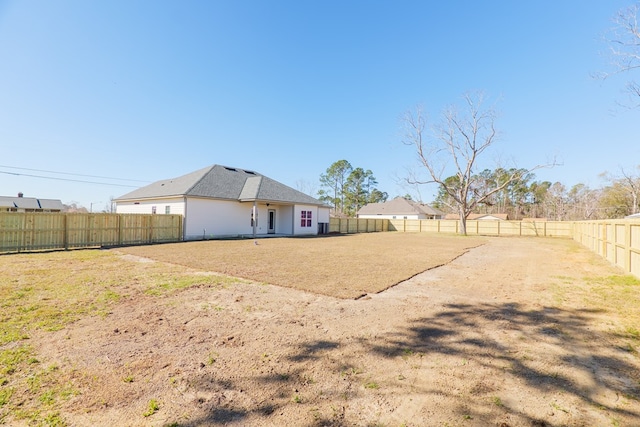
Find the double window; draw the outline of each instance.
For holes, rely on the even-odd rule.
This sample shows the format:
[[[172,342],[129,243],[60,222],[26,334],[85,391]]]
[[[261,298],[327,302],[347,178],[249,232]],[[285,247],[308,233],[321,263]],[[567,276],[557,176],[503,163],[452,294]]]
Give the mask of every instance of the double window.
[[[311,227],[312,225],[312,211],[307,211],[303,210],[302,212],[301,210],[301,227]]]

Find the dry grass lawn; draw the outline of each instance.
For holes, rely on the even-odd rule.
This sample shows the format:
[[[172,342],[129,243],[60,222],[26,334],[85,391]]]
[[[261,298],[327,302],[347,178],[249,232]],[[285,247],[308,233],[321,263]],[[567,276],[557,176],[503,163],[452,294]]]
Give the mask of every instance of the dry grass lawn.
[[[0,256],[0,424],[14,427],[117,426],[130,427],[271,426],[331,427],[360,426],[568,427],[640,426],[640,282],[571,240],[536,238],[468,238],[422,234],[375,233],[360,235],[302,238],[196,242],[103,250],[77,250]]]
[[[481,238],[431,234],[391,233],[373,233],[306,238],[273,238],[253,240],[202,241],[150,246],[142,246],[117,249],[124,253],[185,266],[199,270],[215,272],[230,276],[342,298],[356,298],[369,294],[378,293],[429,269],[446,264],[471,248],[479,246],[485,241]]]

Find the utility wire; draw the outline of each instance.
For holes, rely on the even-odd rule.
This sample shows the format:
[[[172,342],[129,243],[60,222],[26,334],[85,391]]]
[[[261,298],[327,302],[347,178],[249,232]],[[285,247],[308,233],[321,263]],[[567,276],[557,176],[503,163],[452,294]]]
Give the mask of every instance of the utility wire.
[[[139,180],[110,177],[102,176],[89,175],[73,173],[52,171],[46,170],[17,167],[4,165],[0,165],[1,168],[15,169],[19,170],[23,170],[37,172],[51,173],[65,175],[95,178],[114,180],[123,181],[136,182],[149,183],[150,181]],[[4,172],[0,171],[0,172],[12,174],[9,172]],[[48,177],[39,176],[37,177],[44,178]],[[17,174],[17,173],[13,175],[22,175],[24,174]],[[25,176],[31,176],[33,175],[23,175]],[[55,177],[50,179],[56,179]],[[83,181],[77,181],[80,182],[85,182]]]
[[[4,171],[0,171],[0,173],[17,176],[22,176],[39,178],[55,180],[65,181],[94,184],[111,186],[136,188],[139,186],[120,184],[110,183],[91,181],[74,179],[66,178],[53,177],[21,173]],[[87,175],[79,175],[82,176],[89,176]]]

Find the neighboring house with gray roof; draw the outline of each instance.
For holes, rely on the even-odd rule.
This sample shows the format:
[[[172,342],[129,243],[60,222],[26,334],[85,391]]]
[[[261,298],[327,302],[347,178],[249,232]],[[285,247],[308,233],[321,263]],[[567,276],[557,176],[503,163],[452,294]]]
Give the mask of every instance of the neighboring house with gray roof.
[[[481,221],[488,220],[495,220],[506,221],[510,219],[508,214],[477,214],[471,213],[467,216],[467,220],[477,220]],[[447,214],[443,219],[452,220],[459,220],[460,216],[457,214]],[[535,219],[536,221],[540,221],[542,219]]]
[[[42,199],[30,197],[23,197],[23,193],[19,193],[17,197],[0,196],[0,212],[60,212],[64,208],[61,200],[51,199]]]
[[[254,171],[218,165],[213,165],[176,178],[158,181],[119,197],[115,200],[117,213],[179,214],[184,216],[184,227],[183,236],[185,240],[203,239],[236,236],[281,235],[314,235],[328,230],[330,207],[314,198]]]
[[[357,218],[368,219],[441,219],[444,215],[444,213],[426,204],[422,204],[402,197],[396,197],[390,201],[379,203],[371,203],[364,206],[357,212]]]

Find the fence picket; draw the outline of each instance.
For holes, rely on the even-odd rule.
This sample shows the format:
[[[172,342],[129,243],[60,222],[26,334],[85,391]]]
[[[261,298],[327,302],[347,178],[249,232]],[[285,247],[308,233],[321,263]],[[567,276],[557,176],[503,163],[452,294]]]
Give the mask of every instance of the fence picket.
[[[0,253],[29,251],[111,246],[146,243],[175,242],[182,240],[182,215],[111,214],[105,213],[33,213],[0,212]]]

